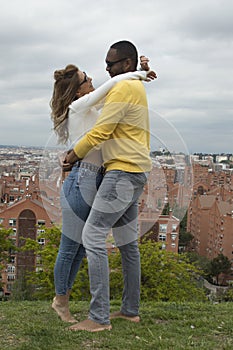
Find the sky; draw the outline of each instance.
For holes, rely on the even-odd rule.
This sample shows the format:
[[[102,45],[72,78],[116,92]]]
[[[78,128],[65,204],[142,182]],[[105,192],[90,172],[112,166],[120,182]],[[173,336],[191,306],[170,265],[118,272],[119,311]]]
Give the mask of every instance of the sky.
[[[158,77],[156,81],[145,84],[150,112],[152,148],[160,144],[171,151],[179,151],[213,153],[233,153],[232,136],[233,132],[233,0],[142,0],[121,0],[115,1],[105,0],[91,1],[77,0],[16,0],[6,1],[0,0],[1,9],[0,18],[0,145],[48,146],[52,136],[52,127],[49,104],[53,87],[53,72],[71,63],[75,64],[93,78],[93,84],[96,88],[109,78],[105,64],[105,58],[110,45],[119,40],[130,40],[136,45],[139,55],[143,54],[150,58],[150,67],[157,72]]]

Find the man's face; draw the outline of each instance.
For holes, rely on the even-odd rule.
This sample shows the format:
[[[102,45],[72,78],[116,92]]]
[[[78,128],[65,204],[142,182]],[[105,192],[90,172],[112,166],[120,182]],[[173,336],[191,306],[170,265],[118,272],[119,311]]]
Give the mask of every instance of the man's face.
[[[127,58],[128,57],[119,57],[119,56],[116,49],[110,48],[107,54],[106,59],[106,65],[107,65],[106,69],[111,77],[124,73],[127,71],[125,67],[125,62]]]

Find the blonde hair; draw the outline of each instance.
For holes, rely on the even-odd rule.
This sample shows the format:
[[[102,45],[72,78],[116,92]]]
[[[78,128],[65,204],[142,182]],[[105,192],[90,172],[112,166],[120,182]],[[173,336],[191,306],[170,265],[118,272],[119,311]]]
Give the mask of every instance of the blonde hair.
[[[75,65],[69,64],[64,69],[56,70],[54,73],[54,77],[55,81],[54,86],[52,97],[50,102],[51,112],[51,118],[53,122],[54,130],[58,137],[58,143],[66,143],[69,137],[68,126],[68,119],[69,105],[78,98],[77,95],[77,91],[80,85],[80,81],[79,77],[77,73],[80,70]]]

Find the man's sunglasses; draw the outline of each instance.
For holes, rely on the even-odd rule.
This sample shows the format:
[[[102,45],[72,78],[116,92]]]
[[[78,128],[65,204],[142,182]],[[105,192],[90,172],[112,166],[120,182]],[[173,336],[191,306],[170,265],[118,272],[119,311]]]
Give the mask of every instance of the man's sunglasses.
[[[89,80],[88,79],[88,78],[86,73],[84,72],[83,71],[84,75],[84,80],[78,85],[80,86]]]
[[[116,61],[110,62],[112,61],[106,61],[107,68],[111,68],[114,64],[118,63],[127,59],[128,58],[123,58],[121,59]]]

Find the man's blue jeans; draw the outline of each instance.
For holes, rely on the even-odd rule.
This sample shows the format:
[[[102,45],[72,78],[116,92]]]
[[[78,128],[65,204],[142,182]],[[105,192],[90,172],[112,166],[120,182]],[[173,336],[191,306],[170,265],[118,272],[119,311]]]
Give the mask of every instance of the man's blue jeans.
[[[138,246],[137,217],[138,213],[137,206],[137,201],[143,190],[143,188],[147,181],[147,174],[143,173],[130,173],[117,170],[113,170],[106,173],[97,193],[91,210],[83,230],[83,243],[87,253],[90,284],[90,290],[92,297],[90,308],[89,318],[98,323],[105,324],[109,324],[109,314],[110,310],[109,299],[109,273],[108,258],[106,246],[106,238],[112,227],[115,241],[120,251],[122,259],[124,286],[121,311],[126,315],[133,316],[138,315],[139,311],[140,287],[140,256]]]
[[[74,166],[71,172],[64,182],[61,192],[62,224],[62,232],[59,250],[54,269],[54,274],[55,290],[57,295],[66,295],[67,291],[72,288],[76,276],[83,258],[85,255],[85,250],[82,243],[82,231],[86,220],[90,211],[92,203],[96,194],[98,188],[102,179],[102,174],[98,172]]]

